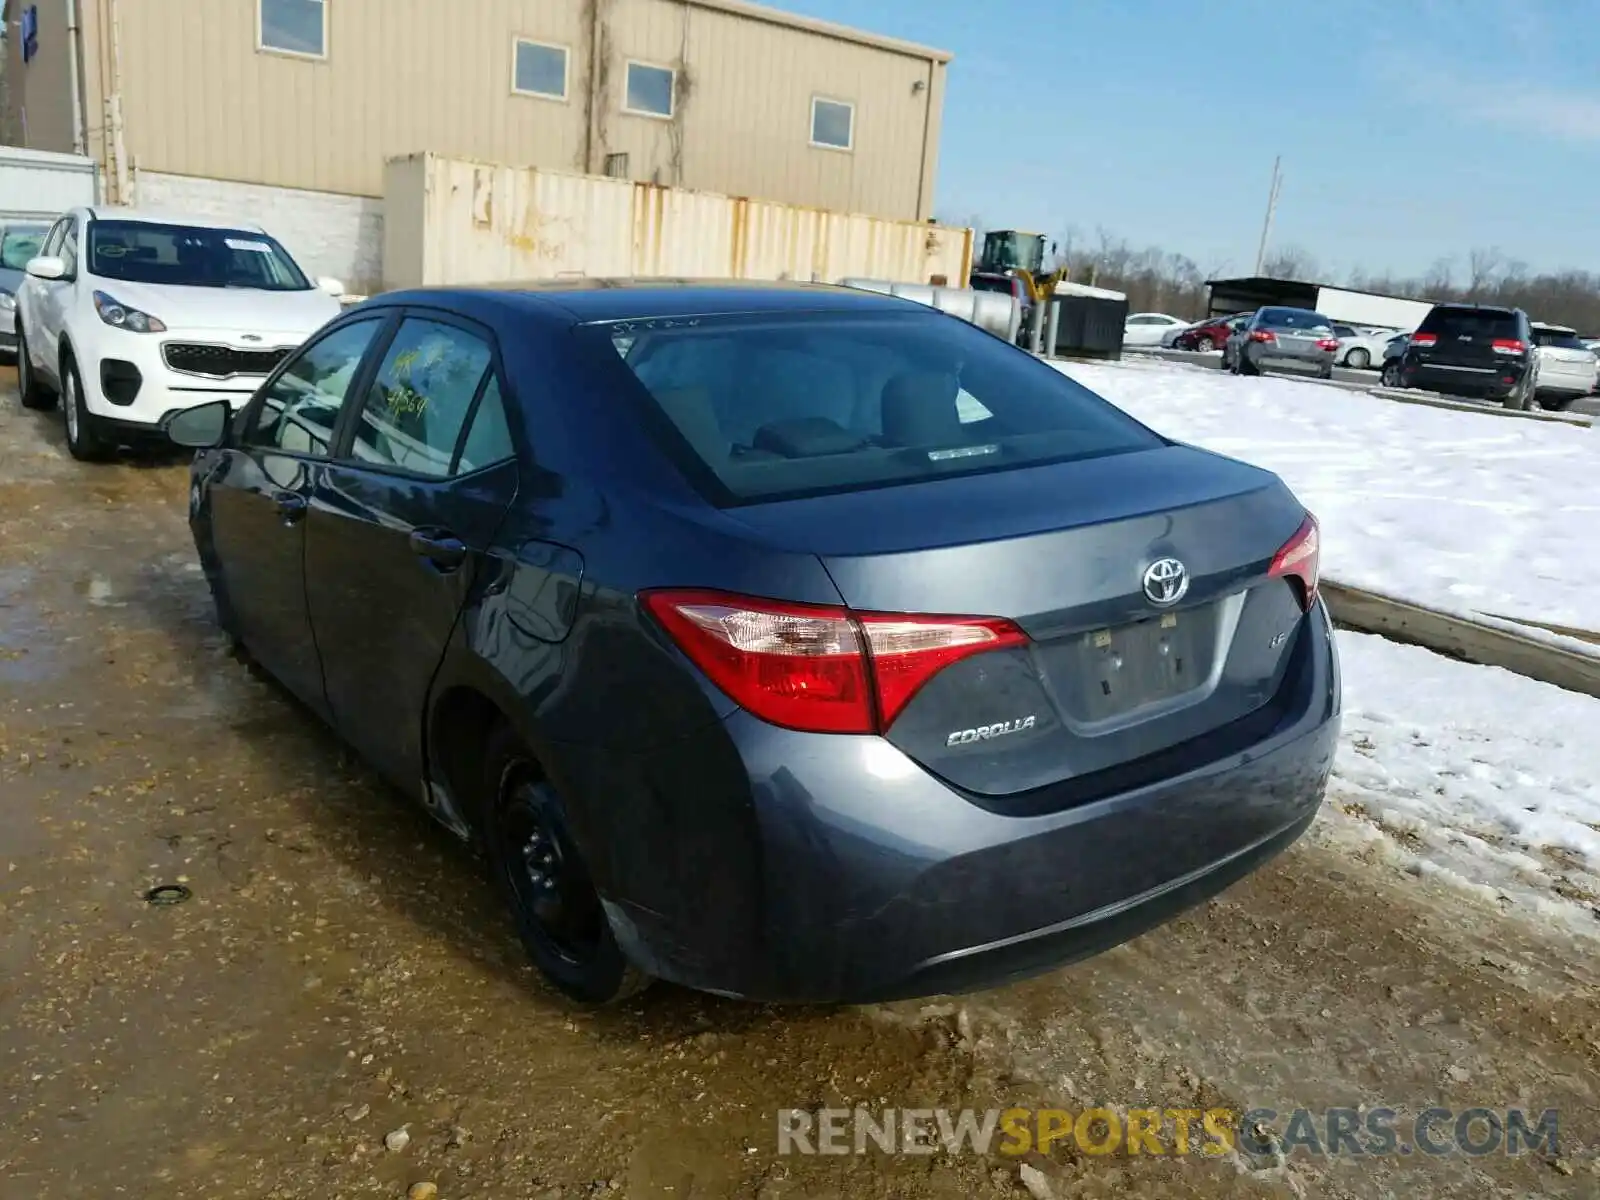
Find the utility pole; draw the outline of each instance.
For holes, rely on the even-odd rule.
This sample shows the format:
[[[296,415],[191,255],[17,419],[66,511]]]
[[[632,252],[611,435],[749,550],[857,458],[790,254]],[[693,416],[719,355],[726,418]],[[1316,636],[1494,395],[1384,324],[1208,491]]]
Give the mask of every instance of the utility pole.
[[[1263,269],[1273,222],[1282,184],[1281,163],[1281,156],[1275,156],[1268,201],[1258,251],[1254,273],[1259,277]]]

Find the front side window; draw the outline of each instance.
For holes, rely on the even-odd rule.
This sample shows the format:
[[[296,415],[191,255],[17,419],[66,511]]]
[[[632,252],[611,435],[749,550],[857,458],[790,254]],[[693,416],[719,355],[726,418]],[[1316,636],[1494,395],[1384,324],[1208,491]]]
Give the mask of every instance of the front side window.
[[[369,319],[340,327],[298,352],[265,392],[244,439],[245,444],[316,456],[329,455],[338,418],[364,354],[383,323],[381,319]]]
[[[302,291],[313,287],[286,250],[272,238],[259,232],[126,221],[93,221],[89,231],[90,273],[103,278],[151,284],[223,288],[248,288],[271,291]]]
[[[646,404],[645,427],[659,434],[664,451],[682,461],[686,450],[716,481],[693,469],[711,502],[727,505],[919,482],[1160,447],[1164,441],[1085,387],[971,325],[936,315],[872,315],[814,312],[803,315],[709,317],[656,329],[640,322],[592,326],[582,333],[606,341],[610,362],[622,362],[638,387],[627,389]]]
[[[395,467],[418,474],[442,478],[451,475],[458,441],[489,373],[493,353],[486,338],[454,325],[410,317],[402,323],[365,398],[351,451],[354,460],[376,466]]]
[[[258,44],[261,49],[320,58],[327,55],[327,0],[258,0]]]
[[[45,236],[48,231],[44,226],[19,226],[8,226],[0,237],[0,265],[15,270],[24,270],[30,260],[40,255]]]
[[[65,275],[69,278],[76,277],[79,267],[79,237],[77,220],[70,216],[66,221],[59,253],[65,267]]]
[[[670,118],[673,114],[673,100],[675,72],[669,69],[631,61],[627,64],[625,109],[631,113]]]
[[[854,106],[850,103],[819,98],[812,99],[812,116],[811,142],[820,147],[847,150],[853,147],[853,128]]]
[[[46,256],[58,256],[67,227],[72,220],[71,216],[61,218],[51,228],[45,239],[42,249],[42,254]]]
[[[514,90],[519,93],[556,99],[566,99],[568,53],[566,48],[519,39],[514,44]]]

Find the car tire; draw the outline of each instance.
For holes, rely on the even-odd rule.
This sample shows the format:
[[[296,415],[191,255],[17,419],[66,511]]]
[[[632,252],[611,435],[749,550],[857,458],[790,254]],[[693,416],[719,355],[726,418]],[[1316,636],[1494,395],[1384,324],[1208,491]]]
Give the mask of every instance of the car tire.
[[[1241,348],[1237,360],[1236,373],[1242,376],[1257,376],[1261,374],[1261,370],[1249,361],[1248,354]]]
[[[652,978],[629,962],[619,946],[571,833],[560,794],[513,732],[503,724],[492,733],[484,754],[483,794],[487,799],[481,831],[493,880],[510,909],[521,941],[532,962],[549,983],[572,999],[591,1005],[612,1004],[637,994],[649,985]]]
[[[74,458],[83,462],[94,462],[102,460],[110,449],[100,434],[98,421],[87,409],[80,375],[75,360],[69,355],[63,359],[61,375],[63,384],[61,399],[68,449]]]
[[[1562,394],[1560,395],[1552,395],[1538,398],[1539,407],[1547,411],[1565,412],[1569,410],[1578,397],[1570,394]]]
[[[1399,388],[1404,386],[1401,380],[1399,364],[1395,362],[1388,362],[1383,366],[1379,382],[1384,386],[1392,388]]]
[[[31,363],[24,330],[19,320],[17,326],[17,358],[18,386],[21,404],[26,408],[34,410],[47,410],[54,406],[56,397],[38,376]]]
[[[1213,339],[1207,336],[1201,336],[1195,342],[1194,347],[1197,352],[1208,353],[1216,349]]]
[[[1370,354],[1366,349],[1358,347],[1351,350],[1347,356],[1344,365],[1351,369],[1360,370],[1368,369],[1371,364]]]
[[[1329,364],[1319,369],[1317,378],[1324,381],[1329,381],[1333,379],[1334,372],[1332,364]]]

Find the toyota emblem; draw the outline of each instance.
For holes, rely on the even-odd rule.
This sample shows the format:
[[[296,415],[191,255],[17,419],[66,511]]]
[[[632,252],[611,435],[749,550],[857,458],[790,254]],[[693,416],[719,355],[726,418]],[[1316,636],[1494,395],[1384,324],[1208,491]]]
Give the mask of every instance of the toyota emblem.
[[[1156,606],[1164,607],[1178,603],[1186,593],[1189,585],[1188,572],[1183,563],[1175,558],[1161,558],[1150,564],[1144,572],[1142,582],[1143,590],[1148,600]]]

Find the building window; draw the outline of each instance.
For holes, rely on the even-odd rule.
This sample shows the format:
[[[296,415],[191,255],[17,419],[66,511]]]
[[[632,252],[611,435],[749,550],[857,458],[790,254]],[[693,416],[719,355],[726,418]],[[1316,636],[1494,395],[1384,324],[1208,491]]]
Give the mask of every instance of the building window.
[[[853,147],[853,128],[854,104],[817,97],[812,100],[811,127],[811,144],[820,147],[850,151]]]
[[[327,0],[258,0],[258,49],[270,51],[319,58],[327,57]]]
[[[637,62],[629,62],[627,66],[625,111],[636,114],[670,119],[674,110],[675,71],[669,68],[659,67]]]
[[[556,99],[567,99],[568,52],[566,48],[517,38],[514,47],[514,66],[513,89],[517,93]]]

